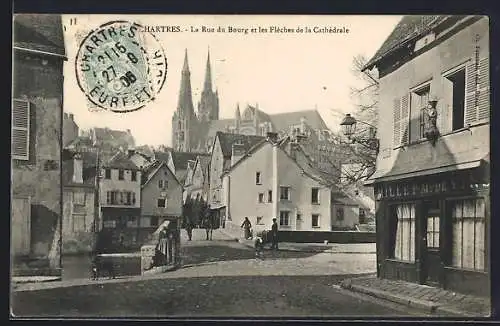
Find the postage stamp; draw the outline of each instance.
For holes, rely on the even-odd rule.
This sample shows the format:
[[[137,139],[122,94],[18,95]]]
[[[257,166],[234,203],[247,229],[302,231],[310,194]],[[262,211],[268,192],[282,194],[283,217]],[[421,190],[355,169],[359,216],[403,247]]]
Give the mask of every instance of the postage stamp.
[[[75,62],[75,71],[79,87],[91,103],[103,109],[121,113],[135,111],[144,107],[149,102],[154,101],[155,97],[161,90],[166,80],[167,68],[167,60],[164,50],[154,35],[149,32],[144,32],[142,26],[134,22],[122,21],[111,21],[100,26],[89,33],[80,44]]]

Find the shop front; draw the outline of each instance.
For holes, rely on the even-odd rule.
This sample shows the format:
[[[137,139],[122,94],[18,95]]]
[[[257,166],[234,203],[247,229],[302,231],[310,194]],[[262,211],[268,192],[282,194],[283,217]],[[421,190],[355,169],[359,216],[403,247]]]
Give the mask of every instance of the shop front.
[[[415,175],[411,177],[401,175],[376,179],[373,183],[376,197],[377,221],[377,272],[379,277],[383,278],[401,280],[443,288],[449,290],[489,297],[490,285],[489,260],[490,200],[489,163],[482,159],[468,168],[460,169],[450,167],[445,171],[439,173]]]

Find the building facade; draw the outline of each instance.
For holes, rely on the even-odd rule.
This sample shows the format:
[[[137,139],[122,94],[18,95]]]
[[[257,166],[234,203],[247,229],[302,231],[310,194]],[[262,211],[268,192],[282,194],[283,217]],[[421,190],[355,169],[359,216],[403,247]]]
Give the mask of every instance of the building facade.
[[[101,211],[101,224],[99,227],[101,240],[106,246],[117,247],[132,247],[137,245],[137,229],[141,214],[141,171],[128,157],[124,152],[118,152],[112,159],[106,162],[102,162],[100,169],[101,173],[99,183],[99,199]]]
[[[11,251],[14,258],[13,262],[16,267],[19,262],[15,257],[26,257],[47,263],[45,266],[55,271],[60,267],[60,242],[62,206],[61,159],[62,146],[63,94],[63,64],[66,59],[61,19],[60,15],[43,15],[19,14],[14,16],[13,33],[13,89],[11,135]]]
[[[441,287],[459,292],[488,295],[490,287],[490,250],[489,227],[490,223],[489,126],[490,106],[489,83],[489,23],[487,17],[469,16],[405,16],[364,69],[377,68],[380,76],[379,135],[381,148],[375,173],[368,182],[374,187],[376,199],[378,277],[398,279]]]
[[[216,214],[216,218],[222,223],[228,216],[226,212],[226,206],[224,198],[224,184],[222,178],[223,173],[239,160],[243,155],[260,141],[265,138],[260,136],[243,135],[219,132],[216,135],[212,149],[209,166],[209,182],[208,203],[212,211]]]
[[[277,134],[269,133],[268,138],[263,139],[248,151],[244,152],[223,175],[223,204],[226,208],[227,220],[225,224],[226,228],[239,229],[245,217],[249,218],[255,229],[270,229],[273,217],[277,219],[280,230],[295,231],[331,231],[335,225],[344,226],[348,225],[352,226],[359,222],[356,209],[350,209],[351,205],[359,210],[359,205],[352,200],[347,202],[348,196],[340,192],[334,185],[335,177],[322,173],[311,166],[310,161],[299,145],[298,140],[293,140],[288,137],[281,140],[277,140]],[[341,215],[333,215],[334,211],[342,211]],[[238,145],[233,143],[233,151]]]
[[[173,173],[168,167],[166,163],[161,161],[156,161],[144,171],[141,187],[141,218],[139,224],[140,228],[156,228],[166,220],[172,221],[173,220],[180,222],[182,215],[183,200],[182,196],[183,192],[183,188]]]
[[[98,174],[97,153],[89,152],[75,152],[65,149],[63,152],[63,163],[62,167],[63,179],[63,220],[62,237],[63,253],[70,254],[92,252],[94,249],[96,238],[99,212],[97,178]]]
[[[198,194],[206,202],[208,199],[209,185],[210,157],[203,155],[199,155],[194,163],[193,168],[187,175],[186,180],[184,184],[185,193],[185,197],[193,198],[197,198]]]
[[[74,114],[70,113],[69,114],[65,112],[63,116],[63,146],[65,147],[71,143],[73,141],[79,136],[79,128],[74,119]]]

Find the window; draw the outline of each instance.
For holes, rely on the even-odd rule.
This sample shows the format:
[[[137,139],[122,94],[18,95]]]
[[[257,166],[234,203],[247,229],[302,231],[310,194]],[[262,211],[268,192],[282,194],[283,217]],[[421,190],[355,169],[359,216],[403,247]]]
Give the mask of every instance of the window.
[[[320,227],[320,225],[319,214],[312,214],[312,226],[313,228]]]
[[[283,200],[290,200],[290,193],[289,188],[291,187],[281,186],[280,189],[280,199]]]
[[[126,203],[127,205],[131,205],[131,192],[126,192]]]
[[[256,172],[256,184],[259,185],[261,184],[261,174],[260,172]]]
[[[450,96],[452,112],[452,130],[464,128],[465,112],[465,69],[463,67],[449,75],[445,76],[445,87],[447,88],[447,92]]]
[[[289,216],[290,212],[288,211],[280,211],[280,218],[279,222],[280,226],[288,226],[290,225]]]
[[[396,227],[396,232],[394,246],[394,258],[403,261],[414,262],[415,258],[415,204],[402,204],[394,207],[393,215],[395,213]]]
[[[137,171],[131,171],[131,181],[137,181]]]
[[[165,188],[164,187],[163,180],[158,180],[158,187],[161,189]]]
[[[312,188],[311,195],[311,200],[312,204],[319,204],[319,188]]]
[[[166,206],[166,199],[164,198],[158,198],[157,203],[157,207],[161,208],[165,208]]]
[[[366,213],[364,209],[365,208],[359,208],[359,223],[361,224],[365,224],[366,222]]]
[[[12,104],[11,129],[11,155],[13,159],[24,160],[29,160],[30,136],[30,103],[27,101],[18,99],[14,99]]]
[[[302,219],[302,215],[299,213],[297,213],[296,217],[297,221],[301,221]]]
[[[272,190],[269,190],[268,193],[268,202],[271,203],[272,203]]]
[[[107,201],[106,199],[107,204],[111,204],[111,192],[109,191],[107,191]]]
[[[344,219],[344,208],[342,207],[338,207],[340,208],[337,208],[336,212],[336,216],[338,221],[343,221]]]
[[[427,242],[427,247],[430,248],[439,248],[439,224],[440,220],[439,216],[428,216],[427,219],[427,230],[426,234]]]
[[[259,225],[263,225],[262,221],[263,217],[264,216],[257,216],[256,220],[256,224]]]
[[[85,205],[86,197],[86,196],[85,192],[73,192],[73,204],[78,205]]]
[[[105,179],[111,179],[111,169],[107,168],[105,170]]]
[[[264,195],[263,193],[259,193],[258,196],[258,201],[259,203],[263,203],[264,201]]]
[[[124,180],[124,170],[120,169],[119,168],[119,172],[118,179],[120,180]]]
[[[427,113],[426,109],[430,98],[430,84],[428,84],[411,93],[411,113],[412,117],[411,126],[411,141],[419,140],[424,138],[425,128],[427,121]],[[418,114],[418,119],[416,118],[415,114]]]
[[[132,194],[132,205],[135,205],[136,203],[135,192],[130,193]]]
[[[484,199],[473,199],[453,201],[451,204],[452,224],[452,265],[459,268],[477,270],[485,270],[485,206]]]

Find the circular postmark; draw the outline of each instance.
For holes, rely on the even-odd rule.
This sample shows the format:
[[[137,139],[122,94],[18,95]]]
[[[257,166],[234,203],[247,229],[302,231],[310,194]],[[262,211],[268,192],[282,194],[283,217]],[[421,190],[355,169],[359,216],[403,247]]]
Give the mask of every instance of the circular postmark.
[[[113,21],[102,25],[89,33],[82,41],[79,47],[75,62],[75,69],[78,85],[89,101],[98,107],[115,112],[132,112],[140,109],[150,102],[154,100],[156,95],[160,92],[165,82],[167,70],[167,60],[164,51],[156,37],[151,32],[143,32],[144,28],[136,23],[125,21]]]

